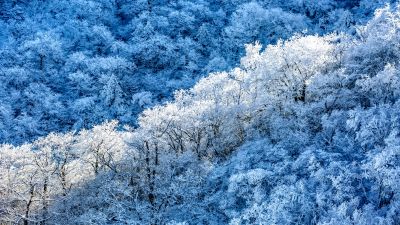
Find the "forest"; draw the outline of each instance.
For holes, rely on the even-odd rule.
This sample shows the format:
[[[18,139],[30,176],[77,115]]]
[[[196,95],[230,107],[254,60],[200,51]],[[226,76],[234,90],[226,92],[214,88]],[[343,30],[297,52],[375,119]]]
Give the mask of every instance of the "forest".
[[[199,224],[220,225],[264,224],[357,225],[400,225],[400,4],[393,0],[228,0],[0,0],[0,225],[105,224],[152,224],[180,225]]]

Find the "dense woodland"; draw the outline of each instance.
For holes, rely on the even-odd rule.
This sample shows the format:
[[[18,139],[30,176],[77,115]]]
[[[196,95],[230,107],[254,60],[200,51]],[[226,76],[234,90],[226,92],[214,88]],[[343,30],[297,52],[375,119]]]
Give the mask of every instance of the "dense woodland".
[[[177,1],[159,0],[0,0],[0,19],[0,142],[19,144],[37,139],[51,132],[67,132],[91,127],[107,120],[117,119],[120,123],[137,127],[137,115],[145,109],[172,100],[174,90],[190,88],[201,78],[212,72],[229,70],[239,65],[240,59],[244,54],[244,45],[258,41],[263,45],[276,44],[279,39],[285,40],[296,34],[323,34],[342,31],[351,34],[357,33],[353,25],[366,23],[376,8],[384,6],[385,1],[354,0],[348,1],[322,0],[287,0],[246,1],[184,0]]]
[[[160,224],[178,225],[201,224],[264,224],[373,225],[400,224],[400,8],[396,2],[380,0],[322,0],[207,1],[129,0],[2,0],[0,4],[0,130],[0,152],[0,224],[46,225],[51,224]]]

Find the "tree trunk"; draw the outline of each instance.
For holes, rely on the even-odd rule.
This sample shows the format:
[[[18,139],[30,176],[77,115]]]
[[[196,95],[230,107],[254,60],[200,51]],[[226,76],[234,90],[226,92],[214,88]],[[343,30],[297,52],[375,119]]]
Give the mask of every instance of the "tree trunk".
[[[25,217],[23,223],[25,225],[29,225],[29,218],[30,212],[30,208],[33,202],[34,192],[34,185],[31,184],[30,190],[29,195],[30,193],[29,199],[27,203],[25,213]]]
[[[43,186],[43,197],[42,195],[43,206],[42,211],[43,209],[43,217],[41,222],[40,223],[41,225],[45,225],[48,215],[48,205],[47,201],[48,193],[48,178],[45,178]]]

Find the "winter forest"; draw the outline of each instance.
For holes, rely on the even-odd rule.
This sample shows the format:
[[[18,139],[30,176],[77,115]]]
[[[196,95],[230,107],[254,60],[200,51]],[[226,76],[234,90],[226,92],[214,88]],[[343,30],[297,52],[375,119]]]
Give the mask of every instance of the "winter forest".
[[[262,224],[269,225],[400,225],[400,3],[393,0],[93,0],[0,0],[0,225],[7,225],[98,225],[189,225],[193,224],[224,225]]]

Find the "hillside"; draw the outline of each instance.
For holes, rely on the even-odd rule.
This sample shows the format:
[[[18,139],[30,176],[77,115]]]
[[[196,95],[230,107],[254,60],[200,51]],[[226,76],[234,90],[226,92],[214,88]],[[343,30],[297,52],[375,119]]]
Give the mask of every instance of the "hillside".
[[[159,71],[149,62],[135,63],[135,71],[147,71],[156,77],[162,74],[169,82],[173,80],[166,70],[191,74],[188,84],[180,76],[178,84],[157,101],[151,97],[166,90],[164,80],[148,81],[140,72],[136,74],[141,80],[131,81],[144,89],[128,104],[138,104],[144,107],[133,112],[133,105],[123,109],[132,114],[128,122],[110,113],[112,107],[96,104],[99,108],[81,109],[96,125],[88,127],[55,129],[51,128],[23,139],[33,141],[18,145],[4,144],[0,147],[0,224],[167,224],[171,225],[198,224],[272,224],[365,225],[400,224],[400,69],[400,7],[394,3],[385,5],[371,4],[366,1],[302,1],[306,11],[295,11],[290,5],[301,1],[246,2],[237,9],[224,1],[221,5],[207,4],[212,12],[224,11],[233,18],[254,22],[257,26],[270,20],[257,20],[274,12],[290,21],[286,12],[308,19],[307,26],[321,29],[322,12],[338,11],[359,16],[359,25],[344,26],[327,22],[326,31],[289,32],[281,34],[282,25],[276,25],[277,39],[265,38],[268,29],[260,27],[254,40],[243,39],[243,52],[230,49],[230,54],[219,52],[226,64],[203,77],[211,58],[203,59],[197,72],[164,66]],[[135,93],[124,90],[121,76],[131,77],[127,71],[112,75],[105,67],[120,70],[123,65],[112,67],[103,56],[95,55],[89,57],[81,52],[75,54],[74,64],[53,64],[62,67],[48,71],[65,71],[66,67],[81,71],[69,76],[85,76],[85,70],[93,69],[91,76],[102,74],[109,79],[106,90],[87,92],[104,94],[104,99],[116,103],[116,93]],[[125,29],[138,23],[127,23],[136,16],[120,11]],[[160,7],[146,8],[155,16],[167,9],[164,1],[158,1]],[[34,88],[38,100],[55,97]],[[144,81],[160,89],[148,89]],[[33,85],[41,85],[45,83],[23,81]],[[378,6],[383,6],[371,14],[370,10]],[[28,112],[38,112],[32,108],[24,108]],[[109,115],[98,118],[96,112]],[[57,83],[61,87],[67,88],[66,83]],[[58,118],[51,114],[45,114],[51,119]],[[226,41],[223,35],[214,38]],[[157,49],[155,56],[164,56]],[[70,8],[61,4],[59,10]],[[64,94],[59,93],[58,98],[67,98]],[[223,27],[223,33],[233,28]],[[229,27],[240,25],[228,22]],[[80,79],[76,84],[85,85]],[[253,9],[247,15],[245,9]],[[34,79],[27,73],[26,79]],[[122,58],[111,56],[117,61]]]

